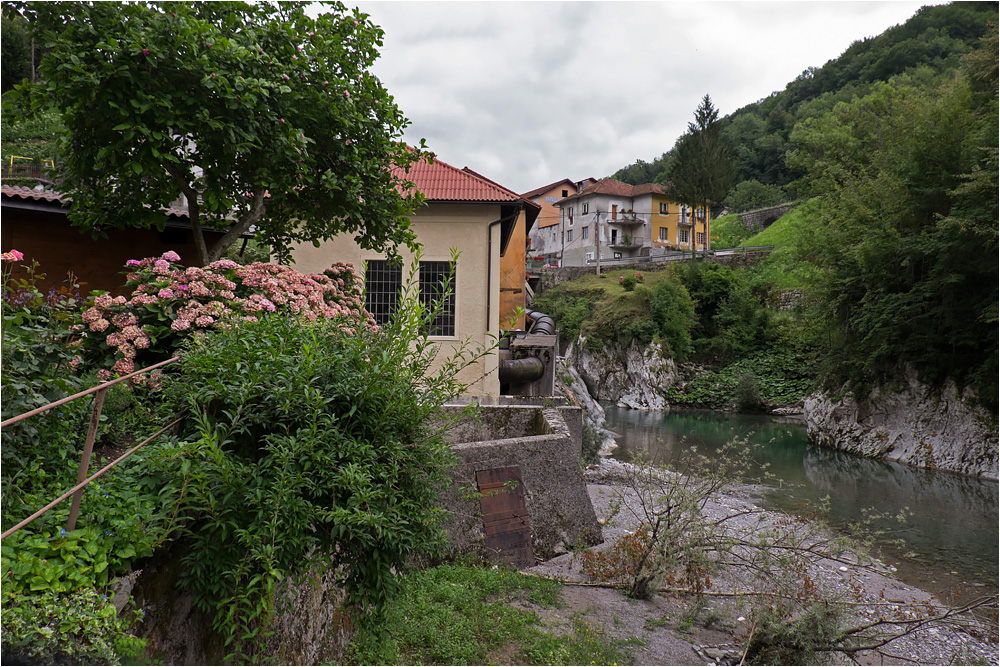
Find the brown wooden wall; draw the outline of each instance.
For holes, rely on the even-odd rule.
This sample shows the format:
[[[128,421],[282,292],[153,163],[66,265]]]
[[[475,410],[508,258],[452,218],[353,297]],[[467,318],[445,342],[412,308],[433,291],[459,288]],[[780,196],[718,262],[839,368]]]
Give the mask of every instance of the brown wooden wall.
[[[46,279],[39,282],[39,289],[46,291],[65,282],[68,270],[78,277],[83,294],[98,289],[120,294],[125,279],[124,268],[127,260],[161,255],[168,250],[178,252],[184,265],[197,264],[197,253],[190,231],[169,228],[163,233],[152,230],[110,230],[107,239],[95,240],[70,225],[65,215],[57,212],[34,211],[5,207],[0,222],[0,250],[6,252],[15,248],[25,254],[24,264],[29,265],[33,259],[39,263],[38,270],[46,275]],[[24,276],[23,265],[12,264],[14,277]],[[205,239],[210,246],[218,237],[212,233]]]

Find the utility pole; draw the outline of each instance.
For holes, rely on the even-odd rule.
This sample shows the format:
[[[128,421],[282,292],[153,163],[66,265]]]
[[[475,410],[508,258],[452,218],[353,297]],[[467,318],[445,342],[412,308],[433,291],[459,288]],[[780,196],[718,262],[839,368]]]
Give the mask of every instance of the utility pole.
[[[564,262],[565,244],[565,220],[566,212],[564,208],[560,207],[560,225],[561,247],[559,266],[561,268],[565,266]]]
[[[703,223],[704,236],[703,251],[704,258],[708,256],[709,246],[709,223],[710,213],[709,200],[706,198],[704,202],[704,211],[705,215]]]
[[[595,212],[595,231],[596,251],[595,255],[596,261],[596,275],[600,276],[601,270],[600,262],[601,258],[600,243],[601,240],[600,235],[600,211]]]

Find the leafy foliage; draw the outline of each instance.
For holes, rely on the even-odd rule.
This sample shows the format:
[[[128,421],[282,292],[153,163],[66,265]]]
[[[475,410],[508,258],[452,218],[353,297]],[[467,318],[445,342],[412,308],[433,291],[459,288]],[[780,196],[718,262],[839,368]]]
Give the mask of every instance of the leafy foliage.
[[[997,398],[997,170],[996,32],[982,48],[994,56],[935,88],[915,87],[909,78],[876,86],[870,95],[836,107],[829,115],[801,124],[792,135],[797,147],[789,161],[807,174],[802,183],[819,196],[822,224],[815,225],[802,248],[803,256],[822,270],[815,274],[819,299],[815,313],[828,338],[827,372],[833,382],[848,380],[857,391],[897,376],[910,364],[926,380],[935,384],[949,377],[976,387],[981,401],[995,410]],[[975,96],[972,81],[993,91],[990,97]]]
[[[243,655],[252,654],[255,640],[278,604],[272,597],[279,578],[303,575],[316,565],[334,568],[359,619],[381,616],[397,586],[396,572],[402,572],[415,555],[435,551],[443,542],[441,509],[434,507],[454,457],[443,437],[438,407],[462,389],[453,375],[482,351],[462,351],[438,372],[428,373],[438,348],[424,332],[437,313],[420,305],[414,284],[406,286],[406,302],[387,327],[346,333],[340,321],[305,322],[270,316],[191,339],[175,389],[179,402],[189,404],[197,419],[184,444],[166,455],[165,468],[180,472],[173,485],[186,490],[186,550],[183,582],[193,591],[198,606],[215,612],[214,625]]]
[[[739,183],[729,191],[722,203],[729,209],[739,211],[747,211],[772,206],[783,203],[789,199],[783,188],[772,184],[764,184],[753,178]]]
[[[2,316],[2,415],[5,420],[63,398],[83,389],[87,380],[77,376],[74,365],[78,353],[68,346],[75,335],[74,326],[77,321],[80,299],[75,279],[70,275],[66,284],[45,295],[37,289],[37,281],[43,278],[34,262],[27,269],[26,278],[10,279],[10,267],[21,260],[15,250],[4,254]],[[78,400],[62,408],[4,428],[2,435],[3,487],[4,513],[21,505],[29,494],[51,488],[61,489],[72,477],[82,444],[74,433],[86,423],[88,405]]]
[[[2,615],[4,654],[39,664],[66,664],[119,665],[124,660],[128,664],[140,657],[146,642],[128,633],[132,621],[127,617],[119,617],[111,600],[91,589],[84,589],[68,595],[59,595],[52,592],[30,597],[8,594],[5,587]]]
[[[314,19],[305,13],[305,3],[200,2],[196,3],[30,3],[25,12],[45,50],[37,82],[12,92],[35,109],[57,109],[67,130],[63,189],[73,196],[71,219],[97,237],[109,228],[164,228],[166,206],[185,196],[202,267],[220,258],[224,250],[252,227],[284,259],[294,242],[326,240],[340,233],[352,233],[361,247],[394,253],[399,244],[413,246],[415,238],[406,217],[421,200],[405,179],[405,169],[424,155],[399,141],[408,122],[371,70],[383,33],[361,13],[336,2]],[[204,226],[228,231],[212,248],[208,248],[200,229]]]
[[[0,33],[0,44],[2,44],[2,58],[0,58],[0,93],[6,93],[25,78],[31,77],[32,53],[32,48],[30,32],[23,18],[5,6],[0,21],[1,28]]]
[[[634,340],[644,344],[657,338],[673,355],[683,358],[690,348],[690,330],[693,323],[693,306],[685,288],[680,285],[672,272],[639,273],[622,272],[619,281],[600,280],[589,276],[559,286],[536,296],[532,306],[548,314],[557,322],[562,344],[566,345],[582,336],[590,349],[600,349],[607,343],[617,342],[626,345]],[[615,271],[601,275],[615,278]]]

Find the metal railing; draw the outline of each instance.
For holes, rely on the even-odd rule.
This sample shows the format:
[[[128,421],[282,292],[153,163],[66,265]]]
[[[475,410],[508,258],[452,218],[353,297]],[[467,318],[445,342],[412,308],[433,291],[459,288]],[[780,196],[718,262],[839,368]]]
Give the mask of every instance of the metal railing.
[[[74,487],[14,526],[0,534],[0,539],[5,538],[29,524],[69,497],[73,496],[66,532],[70,532],[75,529],[84,489],[92,481],[98,478],[142,447],[180,423],[184,417],[180,415],[173,421],[129,450],[96,473],[88,476],[91,458],[106,394],[112,386],[178,361],[177,356],[164,361],[115,379],[25,413],[0,422],[1,429],[91,394],[95,394],[88,431],[78,471],[77,483]]]

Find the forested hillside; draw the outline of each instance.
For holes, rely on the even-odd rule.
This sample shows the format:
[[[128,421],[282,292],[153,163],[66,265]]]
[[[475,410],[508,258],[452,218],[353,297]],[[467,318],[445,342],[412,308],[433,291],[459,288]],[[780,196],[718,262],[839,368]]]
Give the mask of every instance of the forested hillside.
[[[832,110],[838,102],[847,102],[870,93],[876,84],[906,73],[918,87],[934,87],[959,67],[965,54],[971,52],[989,31],[989,24],[997,21],[998,7],[996,2],[956,2],[948,5],[924,7],[904,24],[893,27],[877,37],[855,42],[838,58],[820,67],[809,67],[783,90],[744,107],[723,118],[724,134],[728,138],[736,164],[736,178],[727,205],[738,208],[745,208],[798,193],[789,186],[804,175],[802,169],[788,166],[785,159],[792,130],[800,121],[821,116]],[[615,173],[612,177],[627,183],[664,182],[675,150],[671,148],[651,162],[639,160]]]

